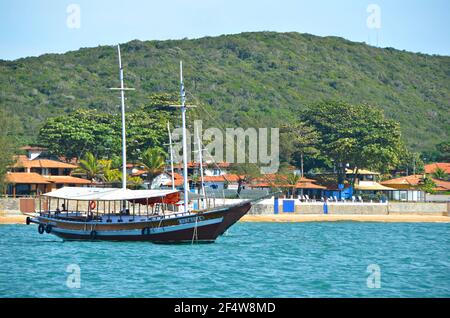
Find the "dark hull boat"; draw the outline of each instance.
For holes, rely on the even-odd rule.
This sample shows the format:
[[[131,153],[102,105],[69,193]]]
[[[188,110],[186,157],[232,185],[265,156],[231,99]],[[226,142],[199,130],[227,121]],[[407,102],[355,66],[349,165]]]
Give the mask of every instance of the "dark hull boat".
[[[199,211],[193,211],[189,206],[189,200],[193,195],[189,190],[187,168],[186,123],[186,114],[185,96],[182,73],[182,65],[180,61],[180,91],[181,101],[182,119],[183,143],[183,212],[178,212],[178,205],[182,192],[175,189],[169,190],[129,190],[126,186],[126,160],[125,101],[124,92],[133,89],[124,87],[120,47],[118,47],[120,88],[112,88],[121,92],[122,126],[122,188],[79,188],[65,187],[43,195],[45,199],[43,212],[41,204],[39,214],[27,217],[27,224],[33,223],[38,224],[38,230],[41,234],[45,233],[53,234],[65,240],[146,241],[164,243],[178,243],[213,242],[229,228],[248,212],[254,202],[259,200],[243,201],[237,204],[210,208],[205,207]],[[80,204],[85,206],[84,212],[79,208]],[[59,204],[63,200],[62,211],[59,209]],[[69,205],[76,207],[70,211]],[[51,205],[56,201],[56,207]],[[119,208],[115,207],[119,202]]]
[[[212,243],[248,212],[254,201],[245,201],[239,204],[231,206],[224,206],[208,210],[195,212],[168,213],[151,216],[139,215],[106,215],[90,217],[73,213],[42,213],[38,217],[27,217],[27,224],[34,223],[39,224],[38,230],[41,234],[46,233],[53,234],[65,240],[134,241],[147,241],[157,243]]]

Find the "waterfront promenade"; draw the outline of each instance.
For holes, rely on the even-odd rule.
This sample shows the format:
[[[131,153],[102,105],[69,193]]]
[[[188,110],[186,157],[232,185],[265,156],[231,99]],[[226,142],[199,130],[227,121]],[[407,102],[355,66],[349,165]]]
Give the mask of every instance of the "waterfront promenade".
[[[283,199],[278,199],[278,213],[275,213],[274,199],[266,199],[253,206],[249,212],[241,221],[246,222],[327,222],[346,221],[371,222],[450,222],[450,202],[444,203],[440,202],[436,203],[428,202],[403,202],[373,203],[367,202],[361,203],[343,202],[331,202],[327,204],[327,213],[325,214],[323,202],[301,202],[295,199],[292,212],[285,212],[285,203]],[[20,211],[20,199],[6,199],[4,198],[0,200],[0,224],[25,224],[25,217]],[[216,199],[216,204],[220,205],[237,203],[238,199]],[[289,202],[293,199],[285,199]]]

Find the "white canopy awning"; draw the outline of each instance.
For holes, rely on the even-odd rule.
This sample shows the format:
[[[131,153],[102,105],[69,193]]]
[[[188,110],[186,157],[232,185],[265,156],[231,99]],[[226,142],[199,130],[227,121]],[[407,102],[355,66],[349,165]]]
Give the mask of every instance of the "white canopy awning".
[[[173,193],[180,192],[177,190],[135,190],[116,188],[104,188],[72,187],[63,187],[63,188],[43,194],[44,196],[61,199],[85,201],[108,201],[131,200],[136,200],[140,199],[164,197]]]

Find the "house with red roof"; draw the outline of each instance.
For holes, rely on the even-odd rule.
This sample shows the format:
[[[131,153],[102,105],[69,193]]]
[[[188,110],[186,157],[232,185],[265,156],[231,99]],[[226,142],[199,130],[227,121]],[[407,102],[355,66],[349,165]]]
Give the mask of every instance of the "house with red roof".
[[[236,174],[224,174],[220,175],[208,175],[204,176],[203,180],[204,182],[205,188],[208,188],[216,190],[229,189],[237,190],[239,186],[239,182],[243,182],[245,176],[241,176]]]
[[[320,199],[324,190],[326,189],[326,187],[318,184],[316,180],[304,177],[299,178],[295,184],[291,183],[286,175],[276,174],[267,174],[253,180],[246,186],[254,189],[267,189],[269,190],[274,189],[282,191],[286,191],[288,195],[292,195],[300,198],[304,195],[311,199]]]
[[[47,150],[44,148],[27,146],[22,148],[28,154],[24,155],[18,155],[14,157],[14,164],[9,167],[5,178],[7,186],[5,194],[13,197],[35,195],[48,192],[66,186],[87,186],[91,184],[91,180],[71,176],[72,171],[78,167],[73,164],[46,158],[42,158],[42,154]]]
[[[424,191],[419,188],[424,182],[424,175],[411,175],[409,176],[401,177],[387,180],[380,183],[384,185],[395,189],[395,191],[392,191],[392,199],[400,201],[424,201],[426,195]],[[430,179],[437,185],[432,191],[442,192],[446,192],[450,191],[450,182],[432,178]]]
[[[172,173],[167,171],[165,171],[153,179],[153,180],[152,184],[150,188],[153,189],[171,189],[172,187]],[[173,175],[174,185],[176,189],[182,189],[184,184],[184,180],[183,175],[177,172],[174,172]],[[139,176],[145,178],[145,172]],[[190,179],[187,180],[190,182]]]

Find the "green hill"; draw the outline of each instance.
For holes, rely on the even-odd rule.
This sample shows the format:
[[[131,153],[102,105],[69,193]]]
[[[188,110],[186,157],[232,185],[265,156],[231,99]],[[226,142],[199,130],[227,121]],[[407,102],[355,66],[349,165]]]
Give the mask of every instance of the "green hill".
[[[293,119],[306,104],[323,99],[340,99],[353,103],[366,102],[383,108],[387,116],[401,122],[404,139],[411,149],[417,151],[428,150],[441,141],[448,138],[450,101],[450,57],[410,53],[389,48],[381,49],[335,37],[319,37],[306,34],[290,33],[258,32],[188,40],[152,41],[132,41],[122,45],[126,85],[138,90],[128,94],[127,104],[131,108],[146,104],[150,95],[157,92],[178,92],[178,60],[184,60],[185,83],[191,103],[203,105],[192,115],[205,119],[205,125],[215,126],[219,122],[228,125],[271,127]],[[94,108],[116,113],[119,100],[108,88],[118,86],[117,54],[114,46],[100,46],[95,48],[85,48],[63,54],[51,54],[11,61],[0,61],[0,107],[17,116],[24,127],[24,139],[33,141],[45,119],[78,108]],[[216,117],[218,121],[212,121],[208,115]]]

